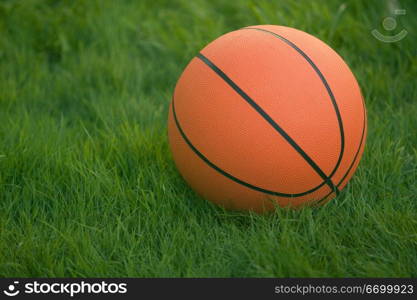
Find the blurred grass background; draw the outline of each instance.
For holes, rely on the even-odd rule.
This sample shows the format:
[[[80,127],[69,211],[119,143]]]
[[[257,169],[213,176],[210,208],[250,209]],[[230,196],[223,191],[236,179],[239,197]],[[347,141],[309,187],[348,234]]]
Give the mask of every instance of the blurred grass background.
[[[0,9],[0,276],[96,276],[164,277],[329,276],[417,276],[417,114],[416,1],[192,1],[184,0],[104,1],[1,0]],[[223,211],[200,198],[189,189],[176,171],[168,149],[166,133],[167,108],[177,79],[189,60],[210,41],[229,31],[253,24],[274,24],[290,26],[306,31],[320,38],[341,54],[357,77],[366,99],[369,127],[366,151],[358,171],[342,195],[323,208],[292,211],[281,209],[269,217]],[[403,28],[408,31],[408,36],[396,43],[382,43],[371,35],[372,28],[391,36]],[[406,15],[396,17],[398,25],[394,32],[383,31],[382,20],[397,8],[406,9]]]

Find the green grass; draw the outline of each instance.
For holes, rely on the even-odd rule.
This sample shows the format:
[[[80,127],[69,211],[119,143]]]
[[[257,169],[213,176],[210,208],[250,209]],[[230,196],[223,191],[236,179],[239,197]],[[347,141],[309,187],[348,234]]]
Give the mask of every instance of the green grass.
[[[374,39],[369,31],[376,28],[384,33],[381,23],[395,1],[159,1],[41,1],[22,1],[0,1],[0,276],[90,276],[189,277],[354,276],[417,276],[417,74],[416,3],[412,1],[399,2],[399,7],[407,10],[407,15],[398,17],[398,31],[405,27],[409,35],[399,43],[387,44]],[[167,109],[176,80],[187,63],[203,46],[223,33],[245,26],[264,23],[292,26],[316,35],[342,55],[358,78],[367,103],[369,128],[366,150],[358,171],[342,195],[324,207],[296,210],[278,209],[274,214],[265,216],[225,211],[198,197],[185,183],[175,169],[168,147],[166,129]]]

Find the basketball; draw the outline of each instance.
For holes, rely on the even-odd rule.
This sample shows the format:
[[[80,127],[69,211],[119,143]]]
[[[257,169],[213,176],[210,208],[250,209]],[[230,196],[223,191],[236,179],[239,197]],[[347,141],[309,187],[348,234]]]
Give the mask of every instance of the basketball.
[[[271,25],[246,27],[223,35],[209,44],[190,61],[177,82],[170,105],[168,121],[168,132],[170,148],[177,168],[187,183],[202,197],[228,209],[261,212],[272,211],[276,206],[293,208],[309,205],[321,205],[336,197],[346,185],[356,170],[364,150],[367,127],[365,103],[358,84],[352,72],[342,58],[326,44],[314,36],[293,28]]]

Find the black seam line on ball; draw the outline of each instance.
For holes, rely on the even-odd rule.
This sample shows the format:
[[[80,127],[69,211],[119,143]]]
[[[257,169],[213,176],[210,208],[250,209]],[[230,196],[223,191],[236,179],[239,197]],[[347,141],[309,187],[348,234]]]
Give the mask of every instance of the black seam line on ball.
[[[324,181],[330,188],[338,194],[339,192],[337,188],[330,179],[321,169],[304,151],[274,120],[253,100],[235,83],[221,70],[206,57],[200,53],[196,56],[202,61],[219,76],[234,90],[254,109],[285,139],[304,159],[316,172]]]
[[[174,96],[172,99],[172,110],[174,119],[176,126],[180,133],[183,139],[193,152],[208,165],[215,170],[226,177],[237,183],[257,191],[276,196],[285,197],[298,197],[306,195],[311,193],[315,191],[321,187],[326,183],[324,181],[316,187],[308,191],[302,193],[292,194],[282,193],[261,188],[248,183],[239,179],[235,177],[229,173],[223,170],[213,163],[206,157],[193,145],[184,132],[178,120],[175,109]]]
[[[364,119],[362,132],[361,139],[358,149],[355,154],[354,158],[348,169],[342,178],[337,185],[338,188],[346,178],[349,173],[353,167],[357,159],[359,154],[365,137],[366,123],[366,111],[364,101],[362,100],[364,115]],[[325,200],[328,196],[334,192],[332,191],[329,193],[321,199],[316,202],[318,204]]]
[[[349,167],[347,171],[340,181],[339,180],[338,186],[342,185],[341,184],[345,179],[351,170],[353,166],[355,163],[360,151],[364,139],[364,135],[366,127],[366,122],[363,127],[361,141],[358,149],[354,157],[354,159]]]
[[[336,100],[332,91],[327,81],[322,73],[309,56],[297,46],[292,42],[280,35],[270,31],[264,29],[252,27],[245,27],[240,30],[248,29],[255,30],[267,33],[272,35],[276,37],[287,44],[298,52],[310,65],[314,70],[319,77],[325,87],[334,107],[336,114],[340,131],[341,141],[341,147],[338,160],[334,168],[328,177],[331,178],[336,172],[341,163],[344,152],[345,142],[344,129],[342,120],[338,106]]]

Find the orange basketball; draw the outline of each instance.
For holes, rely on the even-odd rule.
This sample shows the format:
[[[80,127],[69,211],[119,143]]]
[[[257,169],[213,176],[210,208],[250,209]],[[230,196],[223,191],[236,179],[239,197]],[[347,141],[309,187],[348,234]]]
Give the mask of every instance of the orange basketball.
[[[262,212],[274,209],[275,205],[295,207],[302,205],[322,204],[335,197],[345,186],[357,168],[364,149],[366,136],[366,110],[359,86],[354,76],[342,58],[324,42],[302,31],[282,26],[264,25],[243,28],[223,35],[205,47],[187,66],[177,82],[170,107],[168,125],[170,145],[177,168],[192,188],[203,197],[226,208]]]

